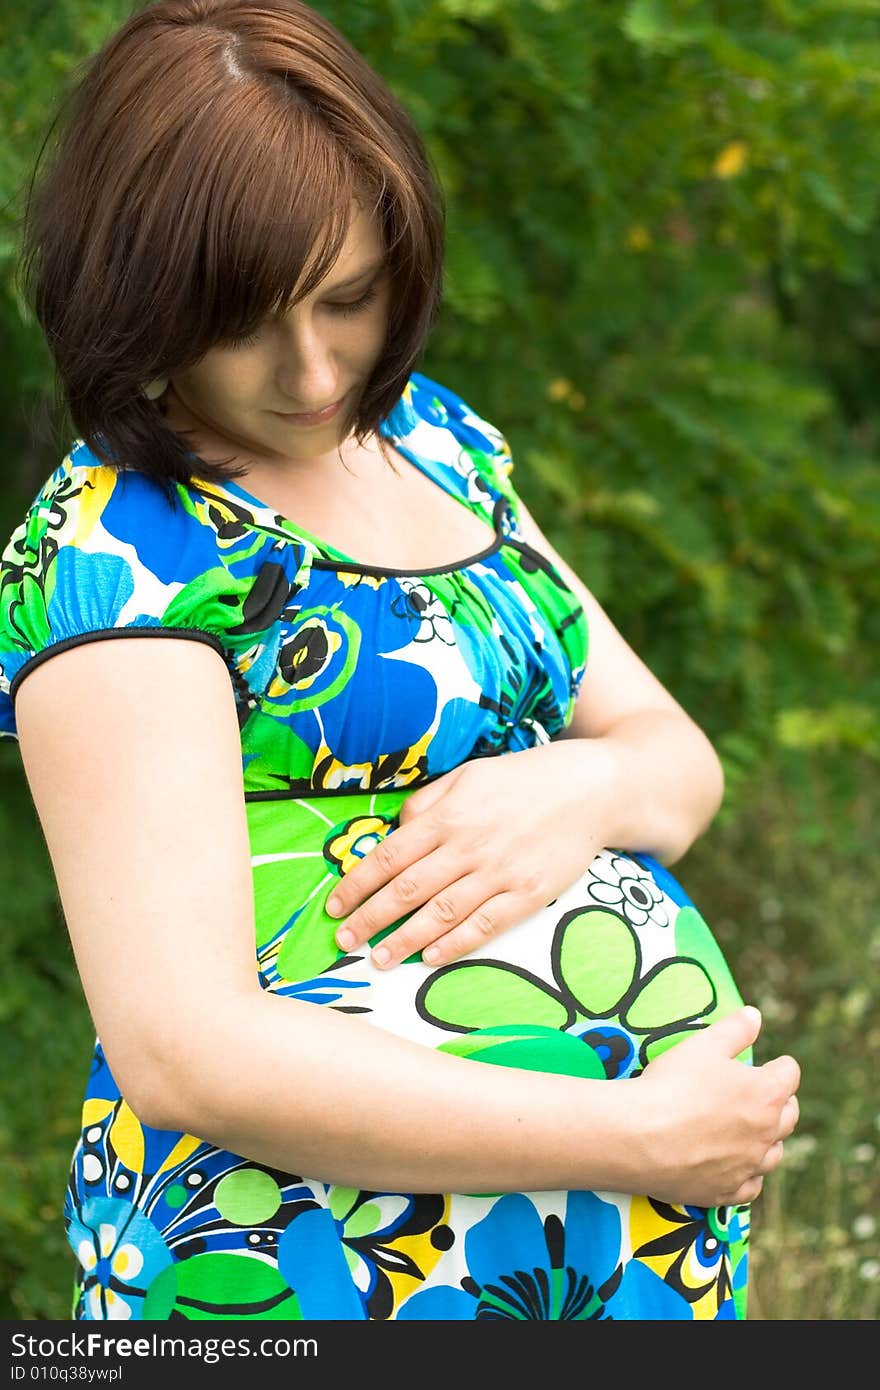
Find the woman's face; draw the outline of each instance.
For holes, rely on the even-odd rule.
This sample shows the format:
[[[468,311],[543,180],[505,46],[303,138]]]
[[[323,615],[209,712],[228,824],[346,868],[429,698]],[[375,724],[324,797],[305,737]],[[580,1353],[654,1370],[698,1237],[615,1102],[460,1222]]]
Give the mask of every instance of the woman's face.
[[[324,280],[303,301],[259,325],[252,339],[210,349],[196,365],[173,375],[165,399],[167,423],[175,430],[187,429],[186,444],[210,461],[210,455],[228,456],[231,451],[257,460],[305,462],[333,453],[346,436],[345,425],[384,347],[389,305],[389,275],[383,264],[384,248],[376,221],[358,208],[339,256]],[[339,402],[342,406],[328,419],[289,418],[291,414],[318,412]]]

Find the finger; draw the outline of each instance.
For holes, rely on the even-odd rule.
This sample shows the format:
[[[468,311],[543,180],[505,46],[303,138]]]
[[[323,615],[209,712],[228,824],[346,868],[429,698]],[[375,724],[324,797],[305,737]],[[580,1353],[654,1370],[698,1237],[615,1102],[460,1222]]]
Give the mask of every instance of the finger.
[[[797,1091],[801,1080],[801,1070],[795,1059],[788,1055],[781,1055],[761,1065],[759,1069],[764,1075],[772,1078],[782,1096],[791,1096]]]
[[[447,866],[441,887],[424,905],[393,932],[387,935],[372,953],[373,962],[382,968],[392,966],[427,948],[437,947],[455,929],[485,902],[487,890],[484,876],[478,873],[468,873],[456,881],[451,883]],[[439,956],[428,961],[432,966],[440,962]]]
[[[466,916],[457,926],[435,941],[422,952],[423,960],[433,967],[446,965],[472,953],[530,915],[531,909],[525,902],[522,895],[512,892],[505,892],[483,901]]]
[[[714,1046],[726,1057],[735,1058],[755,1042],[761,1027],[761,1014],[754,1006],[745,1006],[735,1012],[714,1022],[699,1033],[699,1047],[707,1045]]]
[[[459,767],[439,776],[409,796],[399,810],[399,825],[409,824],[415,817],[423,815],[427,811],[448,792],[460,776],[463,769]]]
[[[336,932],[336,940],[342,949],[351,950],[374,938],[403,917],[409,920],[415,911],[435,899],[438,903],[437,921],[428,940],[445,931],[458,920],[449,907],[447,895],[450,885],[455,884],[465,871],[453,861],[447,849],[441,848],[424,858],[411,863],[352,912]],[[403,958],[412,951],[405,949],[408,942],[395,932],[383,939],[384,963]],[[444,922],[443,915],[447,910],[451,913]],[[462,915],[468,908],[462,907]]]
[[[771,1172],[781,1163],[783,1156],[783,1145],[782,1141],[776,1141],[768,1150],[761,1164],[759,1171],[761,1175],[765,1175]]]
[[[793,1095],[788,1100],[783,1108],[780,1119],[778,1138],[783,1139],[788,1138],[792,1133],[797,1125],[800,1115],[799,1103],[797,1097]]]
[[[353,868],[349,869],[335,886],[325,902],[325,910],[331,917],[347,915],[385,884],[433,849],[436,843],[436,834],[425,820],[420,820],[405,828],[400,826],[373,845]]]
[[[756,1200],[762,1191],[764,1180],[762,1175],[756,1175],[743,1182],[723,1205],[734,1206],[751,1203]]]

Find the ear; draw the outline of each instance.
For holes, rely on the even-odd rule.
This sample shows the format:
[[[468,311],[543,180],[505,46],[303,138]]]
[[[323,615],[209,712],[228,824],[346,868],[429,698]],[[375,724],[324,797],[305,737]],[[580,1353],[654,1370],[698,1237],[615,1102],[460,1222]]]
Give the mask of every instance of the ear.
[[[142,386],[143,395],[149,400],[156,400],[166,391],[169,383],[167,377],[159,377]]]

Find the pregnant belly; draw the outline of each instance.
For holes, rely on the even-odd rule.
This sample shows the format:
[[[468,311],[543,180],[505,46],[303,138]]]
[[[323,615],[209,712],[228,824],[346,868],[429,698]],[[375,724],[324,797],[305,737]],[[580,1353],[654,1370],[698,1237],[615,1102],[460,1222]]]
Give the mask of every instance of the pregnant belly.
[[[423,1194],[363,1192],[258,1164],[192,1135],[143,1126],[121,1096],[98,1045],[66,1196],[68,1238],[77,1259],[76,1318],[474,1319],[744,1317],[748,1211],[675,1207],[642,1195],[575,1193]],[[739,994],[708,926],[667,870],[645,856],[605,850],[558,898],[458,963],[434,970],[415,958],[386,973],[372,969],[368,951],[339,952],[324,904],[335,882],[389,833],[407,792],[248,801],[256,908],[258,971],[266,990],[359,1014],[363,1021],[435,1048],[500,1065],[610,1079],[634,1076],[659,1051],[739,1005]]]
[[[742,1005],[741,995],[709,926],[673,876],[650,856],[605,849],[558,898],[460,961],[437,969],[414,957],[388,972],[373,968],[367,948],[346,955],[335,944],[336,923],[323,909],[334,884],[395,827],[407,790],[248,802],[257,928],[257,964],[264,989],[362,1015],[367,1022],[426,1045],[489,1063],[616,1080],[638,1074],[657,1053]]]

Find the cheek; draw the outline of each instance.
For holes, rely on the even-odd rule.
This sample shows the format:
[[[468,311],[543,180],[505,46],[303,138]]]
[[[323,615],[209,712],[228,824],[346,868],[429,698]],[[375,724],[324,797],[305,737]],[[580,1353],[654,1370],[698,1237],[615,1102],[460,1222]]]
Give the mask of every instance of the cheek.
[[[264,373],[263,367],[246,353],[240,353],[237,360],[229,359],[221,363],[212,364],[211,369],[200,376],[195,384],[195,393],[201,402],[216,407],[220,404],[233,411],[248,407],[259,392]]]
[[[387,332],[387,312],[383,312],[362,326],[361,330],[355,335],[357,339],[360,359],[364,361],[376,358],[381,352],[384,346]]]
[[[355,361],[362,366],[371,366],[383,350],[386,340],[390,308],[390,294],[386,286],[377,299],[364,314],[344,320],[336,338],[337,350],[345,360]]]

